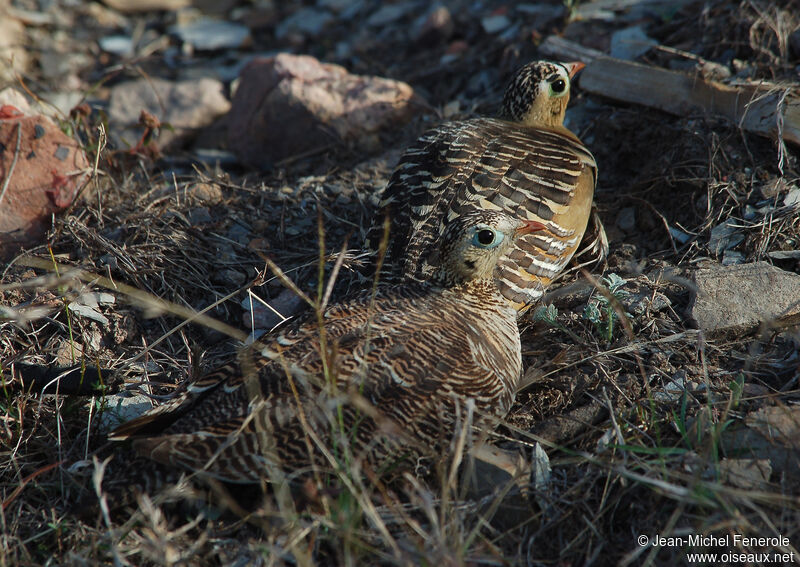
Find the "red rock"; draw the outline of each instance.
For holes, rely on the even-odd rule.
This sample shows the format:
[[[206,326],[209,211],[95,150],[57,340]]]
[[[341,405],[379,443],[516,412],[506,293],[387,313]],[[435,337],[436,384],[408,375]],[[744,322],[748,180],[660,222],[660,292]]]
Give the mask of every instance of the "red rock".
[[[2,117],[0,121],[0,258],[8,258],[22,247],[39,242],[48,228],[50,215],[70,205],[89,174],[89,161],[75,140],[67,136],[45,116],[24,116],[14,112],[15,108],[7,105],[2,107]]]
[[[315,152],[337,142],[372,142],[377,131],[408,121],[422,106],[410,86],[402,82],[378,77],[349,74],[342,66],[322,63],[311,56],[280,54],[274,57],[254,59],[242,71],[240,84],[235,94],[228,124],[229,145],[241,162],[254,167],[267,167],[282,159]]]

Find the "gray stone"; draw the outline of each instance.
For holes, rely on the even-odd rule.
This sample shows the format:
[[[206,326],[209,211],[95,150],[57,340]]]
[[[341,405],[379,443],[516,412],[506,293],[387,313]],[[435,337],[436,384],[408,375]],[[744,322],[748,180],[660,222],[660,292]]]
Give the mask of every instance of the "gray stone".
[[[208,207],[196,207],[187,212],[187,218],[191,226],[199,226],[211,223],[213,220]]]
[[[634,26],[622,29],[613,33],[611,39],[610,53],[612,57],[627,60],[634,60],[645,53],[652,47],[658,44],[655,40],[647,36],[642,26]]]
[[[317,36],[323,29],[327,25],[334,21],[334,17],[328,11],[307,7],[296,11],[277,26],[275,30],[275,37],[281,39],[290,33],[300,33],[312,36]]]
[[[235,288],[240,286],[245,283],[247,276],[239,270],[231,269],[222,269],[212,273],[212,281],[225,287],[226,288]]]
[[[725,251],[734,247],[741,243],[744,239],[744,235],[740,233],[740,228],[736,225],[736,221],[729,219],[723,223],[714,227],[711,231],[708,247],[709,251],[717,256],[722,255]]]
[[[242,317],[244,325],[251,329],[271,329],[288,318],[293,316],[300,312],[305,304],[304,300],[289,289],[283,289],[276,297],[267,303],[253,294],[248,294],[240,304],[245,310]]]
[[[768,257],[779,260],[800,259],[800,250],[789,250],[785,251],[774,251],[768,252]]]
[[[122,35],[112,35],[101,38],[97,41],[101,49],[106,52],[121,56],[129,56],[133,54],[134,50],[134,44],[131,37]]]
[[[616,226],[625,232],[632,232],[636,227],[636,211],[634,207],[625,207],[619,211],[616,220]]]
[[[433,9],[417,18],[412,27],[411,35],[414,41],[433,44],[439,42],[445,41],[451,37],[455,29],[455,24],[451,14],[446,6],[435,6]]]
[[[792,187],[784,198],[783,204],[787,207],[792,207],[800,209],[800,188],[796,187]]]
[[[518,4],[515,6],[515,10],[520,13],[535,17],[536,19],[549,20],[563,17],[565,15],[566,9],[564,5],[541,4]]]
[[[662,311],[672,305],[668,297],[661,293],[651,289],[645,288],[640,290],[623,295],[621,299],[621,304],[625,307],[626,311],[636,316],[641,316],[647,312],[654,313]]]
[[[340,12],[351,6],[353,4],[353,0],[318,0],[316,5],[322,8],[326,8],[334,11],[335,12]]]
[[[745,490],[763,490],[768,489],[769,481],[772,471],[772,466],[769,459],[738,459],[724,458],[719,462],[720,481]]]
[[[790,34],[789,38],[789,42],[790,48],[795,58],[800,59],[800,27]]]
[[[715,265],[698,269],[694,275],[696,288],[690,309],[690,315],[700,329],[712,333],[744,333],[752,330],[763,324],[782,326],[794,325],[800,322],[800,275],[779,269],[765,262],[757,262],[727,266]]]
[[[511,20],[506,15],[502,14],[498,15],[487,16],[481,19],[481,24],[485,32],[489,34],[494,34],[503,31],[511,25]]]
[[[367,19],[367,25],[374,27],[381,27],[396,21],[403,17],[416,8],[417,4],[414,2],[403,2],[401,3],[383,5]]]
[[[147,396],[137,393],[125,391],[116,394],[109,395],[105,397],[105,409],[99,416],[99,429],[102,431],[107,431],[125,422],[138,417],[153,407],[152,400]]]
[[[727,266],[737,264],[742,264],[745,262],[746,258],[745,254],[742,252],[731,250],[725,250],[723,254],[722,261],[722,266]]]
[[[43,75],[54,82],[71,89],[81,86],[80,80],[74,75],[79,71],[92,65],[94,61],[88,54],[79,52],[69,52],[53,50],[46,50],[41,53],[39,57],[39,62]]]
[[[230,103],[222,92],[224,88],[221,82],[208,78],[175,82],[154,78],[150,78],[121,83],[112,89],[109,105],[109,123],[114,142],[124,148],[126,143],[133,145],[141,137],[142,129],[138,124],[141,111],[146,110],[157,117],[163,123],[169,123],[173,130],[162,128],[157,139],[160,148],[180,146],[196,134],[198,129],[212,124],[216,118],[226,113],[230,108]]]
[[[250,32],[248,27],[237,23],[207,18],[203,18],[187,24],[180,24],[170,28],[170,32],[176,35],[182,41],[191,45],[199,51],[209,51],[223,49],[234,49],[244,46],[250,39]]]
[[[691,239],[691,235],[684,232],[677,228],[670,226],[669,231],[672,236],[678,243],[683,244],[687,243]]]
[[[19,90],[13,87],[6,87],[0,91],[0,106],[9,105],[14,107],[24,114],[34,114],[35,112],[40,110],[37,106],[35,110],[34,109],[35,102],[28,99],[28,97]]]
[[[46,93],[41,95],[42,99],[57,109],[63,116],[68,116],[72,109],[84,100],[86,93],[81,91],[66,91],[62,92],[56,92]],[[48,114],[54,114],[51,107]],[[46,109],[48,105],[44,105]]]
[[[25,27],[18,19],[3,14],[0,18],[0,66],[0,83],[11,82],[16,82],[15,73],[23,73],[28,69],[31,59],[27,47]],[[8,8],[4,0],[0,0],[0,12],[5,12]]]
[[[176,11],[191,5],[191,0],[104,0],[104,3],[115,10],[125,13],[136,13],[140,12],[161,10],[166,11]]]
[[[76,301],[67,304],[71,313],[75,315],[93,320],[105,327],[109,325],[109,320],[93,307]]]

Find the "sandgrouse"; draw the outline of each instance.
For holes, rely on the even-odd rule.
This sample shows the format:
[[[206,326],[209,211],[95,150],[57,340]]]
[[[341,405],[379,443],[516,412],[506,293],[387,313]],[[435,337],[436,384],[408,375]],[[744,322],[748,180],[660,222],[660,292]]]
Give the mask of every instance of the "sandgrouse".
[[[469,407],[477,424],[505,416],[510,409],[521,370],[521,350],[515,312],[495,286],[493,276],[498,260],[511,249],[514,240],[545,228],[537,221],[519,220],[497,211],[471,211],[449,220],[440,241],[440,262],[427,281],[377,287],[292,322],[242,352],[239,361],[217,369],[190,383],[178,397],[117,428],[109,437],[114,440],[131,439],[137,453],[155,461],[229,482],[252,483],[268,477],[267,472],[274,465],[298,475],[308,471],[311,464],[330,470],[332,456],[339,459],[345,446],[352,458],[366,459],[378,472],[423,455],[436,455],[444,451]]]
[[[449,219],[474,210],[502,210],[516,217],[541,222],[546,228],[519,239],[500,262],[496,281],[501,293],[521,312],[541,297],[545,288],[566,266],[581,241],[590,215],[597,174],[595,161],[591,153],[563,123],[570,92],[570,80],[584,64],[537,61],[524,66],[516,72],[506,89],[499,117],[446,122],[428,131],[406,150],[385,188],[380,205],[381,210],[368,234],[368,247],[377,251],[382,238],[384,217],[389,216],[390,228],[383,275],[394,281],[412,280],[423,281],[436,271],[441,262],[436,244]]]

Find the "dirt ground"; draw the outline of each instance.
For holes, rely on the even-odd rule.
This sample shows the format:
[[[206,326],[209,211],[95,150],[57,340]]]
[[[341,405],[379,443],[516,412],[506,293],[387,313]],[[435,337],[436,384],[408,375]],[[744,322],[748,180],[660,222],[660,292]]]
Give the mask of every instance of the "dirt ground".
[[[342,64],[351,72],[406,80],[430,105],[430,110],[401,129],[384,132],[371,154],[347,144],[258,173],[230,162],[198,161],[196,146],[154,156],[100,144],[96,127],[104,120],[102,105],[64,120],[99,168],[77,204],[55,217],[47,241],[12,259],[0,274],[0,364],[68,365],[80,360],[121,372],[109,382],[107,396],[39,395],[5,383],[0,402],[0,565],[335,565],[662,565],[689,564],[692,552],[791,554],[800,563],[800,384],[800,329],[767,323],[756,330],[704,333],[690,317],[694,269],[714,263],[766,261],[800,275],[800,211],[782,203],[798,185],[798,147],[744,131],[724,118],[700,112],[677,116],[588,94],[575,86],[568,123],[594,153],[600,170],[595,202],[611,246],[606,263],[568,272],[521,324],[525,383],[509,418],[497,431],[496,443],[531,455],[537,442],[550,458],[550,480],[522,497],[503,481],[489,495],[455,490],[429,478],[385,492],[364,485],[323,496],[326,505],[293,513],[266,502],[251,518],[205,505],[160,505],[145,497],[127,517],[79,519],[70,506],[93,490],[93,455],[112,455],[104,437],[109,421],[98,416],[118,412],[119,391],[142,392],[156,404],[188,377],[231,357],[241,343],[222,329],[186,322],[179,309],[202,312],[246,333],[248,293],[271,302],[285,289],[264,264],[267,255],[305,290],[314,287],[319,254],[316,222],[322,218],[329,261],[348,242],[340,287],[357,286],[362,243],[381,190],[403,148],[436,121],[492,113],[501,99],[504,81],[517,66],[540,56],[537,45],[553,34],[607,52],[614,32],[637,24],[657,45],[638,58],[639,62],[695,74],[705,60],[728,70],[723,82],[762,80],[797,87],[800,80],[800,2],[617,2],[613,17],[576,19],[585,2],[552,3],[556,17],[541,19],[511,3],[446,1],[455,26],[448,38],[412,42],[413,10],[377,31],[364,22],[382,3],[366,1],[353,19],[336,19],[312,38],[274,32],[301,4],[229,1],[223,15],[253,15],[250,54],[291,50]],[[128,76],[172,76],[175,67],[164,50],[128,60],[96,51],[74,71],[83,84],[109,88]],[[111,292],[115,301],[96,307],[107,322],[72,315],[65,306],[92,292]],[[168,38],[169,12],[129,15],[131,24]],[[87,44],[110,32],[77,26],[57,30],[62,41]],[[38,62],[21,77],[33,93],[57,89]],[[177,306],[168,312],[112,286],[123,284]],[[516,24],[511,33],[489,33],[481,19],[506,15]],[[28,256],[95,275],[82,277],[29,266]],[[712,231],[731,220],[736,238],[714,247]],[[236,51],[192,58],[197,67],[236,57]],[[220,131],[211,128],[200,143],[226,150]],[[724,546],[689,542],[689,536],[729,537]],[[44,59],[35,42],[48,25],[30,32],[32,60]],[[42,9],[34,0],[13,5],[31,12]],[[61,7],[80,21],[80,9],[67,2]],[[741,543],[734,536],[769,539]],[[612,303],[593,283],[610,290]]]

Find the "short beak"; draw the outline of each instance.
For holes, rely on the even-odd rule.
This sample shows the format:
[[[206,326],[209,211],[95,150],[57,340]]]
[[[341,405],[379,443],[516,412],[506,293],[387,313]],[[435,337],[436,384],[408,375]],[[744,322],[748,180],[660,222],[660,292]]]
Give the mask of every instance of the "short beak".
[[[517,237],[546,229],[545,225],[537,221],[531,220],[523,221],[523,225],[517,229],[515,234]]]
[[[572,78],[581,70],[587,65],[581,62],[569,62],[567,63],[563,63],[567,70],[570,78]]]

